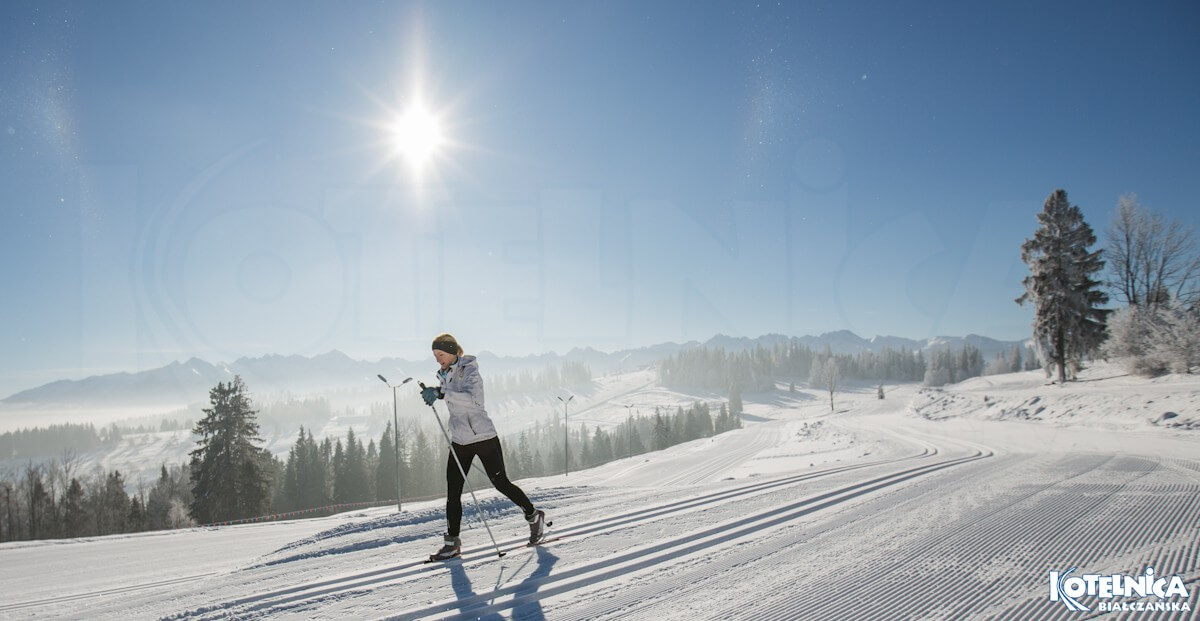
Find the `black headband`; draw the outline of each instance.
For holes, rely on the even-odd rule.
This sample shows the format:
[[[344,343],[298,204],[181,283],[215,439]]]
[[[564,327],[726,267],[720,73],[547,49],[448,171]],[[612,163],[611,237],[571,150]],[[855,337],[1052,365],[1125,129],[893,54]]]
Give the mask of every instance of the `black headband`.
[[[432,349],[435,350],[439,350],[454,355],[458,355],[458,347],[456,342],[447,340],[439,340],[433,342]]]

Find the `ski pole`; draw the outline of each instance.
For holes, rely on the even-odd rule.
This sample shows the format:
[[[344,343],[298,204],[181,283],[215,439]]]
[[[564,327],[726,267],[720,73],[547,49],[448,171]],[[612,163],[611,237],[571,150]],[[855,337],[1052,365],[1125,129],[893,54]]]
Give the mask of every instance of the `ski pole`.
[[[469,490],[477,511],[488,533],[490,539],[500,558],[506,555],[500,550],[491,531],[483,511],[478,501],[472,486],[467,478],[466,472],[455,450],[451,438],[441,420],[434,405],[429,404],[448,444],[451,455],[457,465],[460,472]],[[423,391],[426,387],[422,382],[417,382]]]

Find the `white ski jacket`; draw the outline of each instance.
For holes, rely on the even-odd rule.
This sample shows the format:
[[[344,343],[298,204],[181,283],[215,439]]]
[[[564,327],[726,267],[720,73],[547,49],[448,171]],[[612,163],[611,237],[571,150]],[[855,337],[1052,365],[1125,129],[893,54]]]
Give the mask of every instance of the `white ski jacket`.
[[[475,356],[463,355],[447,369],[438,371],[438,376],[441,382],[441,391],[449,413],[449,431],[452,440],[455,444],[466,445],[494,438],[498,436],[495,426],[487,414],[484,403],[484,387]]]

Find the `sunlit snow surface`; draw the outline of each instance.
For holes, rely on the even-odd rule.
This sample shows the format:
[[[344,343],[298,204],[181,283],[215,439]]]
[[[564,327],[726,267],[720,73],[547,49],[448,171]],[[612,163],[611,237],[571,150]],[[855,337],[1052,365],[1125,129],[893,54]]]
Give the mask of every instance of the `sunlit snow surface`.
[[[914,386],[888,387],[883,401],[869,385],[838,394],[832,414],[826,395],[803,390],[747,395],[745,429],[585,471],[520,482],[555,523],[549,544],[532,550],[521,545],[526,529],[517,509],[490,489],[478,495],[505,556],[498,558],[468,502],[462,560],[428,566],[420,561],[439,545],[443,525],[440,501],[407,504],[403,512],[382,508],[305,521],[65,541],[0,544],[0,618],[338,618],[721,619],[1074,618],[1064,605],[1047,599],[1047,573],[1077,566],[1086,574],[1139,573],[1151,565],[1159,575],[1180,574],[1188,585],[1195,609],[1200,571],[1200,432],[1186,429],[1200,409],[1200,381],[1193,377],[1135,378],[1104,364],[1066,388],[1050,386],[1039,372],[985,377],[933,391]],[[599,423],[624,419],[627,403],[645,409],[677,402],[681,396],[634,378],[579,409],[579,417]],[[1191,613],[1130,613],[1115,618],[1190,618]]]

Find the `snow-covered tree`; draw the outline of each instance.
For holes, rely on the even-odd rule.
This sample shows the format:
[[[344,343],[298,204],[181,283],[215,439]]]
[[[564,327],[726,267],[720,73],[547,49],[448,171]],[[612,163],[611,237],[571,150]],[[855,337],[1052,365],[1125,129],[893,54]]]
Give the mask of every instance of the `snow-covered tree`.
[[[1177,305],[1162,310],[1165,320],[1163,326],[1163,336],[1156,344],[1156,350],[1159,357],[1164,360],[1170,370],[1175,373],[1188,374],[1193,366],[1200,365],[1200,312]]]
[[[1099,250],[1091,251],[1096,239],[1091,227],[1085,222],[1078,206],[1070,205],[1065,190],[1057,189],[1050,194],[1037,217],[1040,225],[1032,237],[1022,245],[1022,259],[1030,268],[1031,274],[1023,280],[1026,290],[1016,303],[1032,302],[1035,307],[1034,336],[1049,376],[1056,368],[1060,384],[1073,377],[1081,367],[1084,356],[1099,345],[1103,336],[1106,311],[1099,307],[1109,299],[1093,276],[1105,266]]]
[[[730,389],[729,406],[729,411],[731,415],[736,417],[742,413],[744,407],[741,395],[741,390],[738,384],[733,384]]]
[[[1141,375],[1153,376],[1168,372],[1189,373],[1192,366],[1200,364],[1200,314],[1175,303],[1169,306],[1156,308],[1130,305],[1115,312],[1109,320],[1108,335],[1104,350],[1106,356],[1121,359],[1130,372]]]
[[[1192,229],[1176,221],[1166,222],[1162,216],[1140,205],[1134,194],[1120,196],[1107,236],[1106,250],[1108,259],[1108,285],[1120,300],[1132,306],[1155,308],[1176,300],[1186,306],[1200,300],[1200,250]]]
[[[195,425],[193,433],[198,436],[197,447],[191,453],[191,475],[193,499],[190,507],[192,517],[201,523],[252,517],[264,513],[270,500],[269,485],[264,466],[269,457],[259,445],[257,416],[240,375],[228,383],[221,382],[210,391],[211,407],[204,409],[205,417]]]
[[[942,386],[951,382],[950,370],[944,366],[936,364],[938,359],[935,356],[927,367],[923,382],[924,386],[937,387]]]
[[[834,394],[839,388],[841,377],[840,367],[836,358],[830,357],[824,360],[815,361],[810,370],[809,385],[813,388],[829,392],[831,412],[834,410]]]

